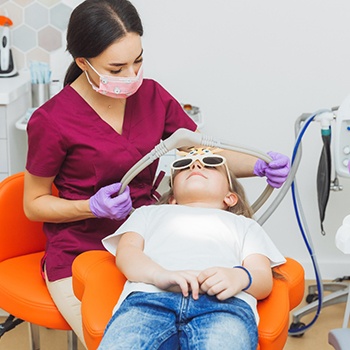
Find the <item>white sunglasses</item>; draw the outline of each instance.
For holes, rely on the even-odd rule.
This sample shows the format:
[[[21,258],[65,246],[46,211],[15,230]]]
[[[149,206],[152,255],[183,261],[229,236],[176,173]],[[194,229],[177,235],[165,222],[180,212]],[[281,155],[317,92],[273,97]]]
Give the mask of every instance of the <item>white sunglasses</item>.
[[[180,170],[188,169],[194,162],[199,161],[203,166],[208,167],[218,167],[224,165],[227,175],[229,183],[230,189],[233,189],[231,176],[230,175],[229,170],[226,163],[226,159],[219,155],[209,155],[205,154],[203,155],[186,156],[180,159],[176,159],[171,165],[171,178],[170,176],[171,188],[173,185],[173,180],[175,173],[175,171]]]

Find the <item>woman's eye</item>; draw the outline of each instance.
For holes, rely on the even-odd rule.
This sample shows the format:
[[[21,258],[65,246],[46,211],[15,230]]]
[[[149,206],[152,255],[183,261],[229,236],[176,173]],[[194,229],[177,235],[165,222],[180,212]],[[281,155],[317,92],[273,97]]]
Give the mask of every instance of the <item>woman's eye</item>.
[[[122,68],[118,69],[120,70],[110,70],[110,74],[115,75],[113,74],[118,74],[122,72]],[[138,60],[133,63],[135,64],[139,64],[143,62],[143,58],[142,58],[138,59]]]
[[[110,73],[113,74],[118,74],[123,70],[121,69],[117,70],[111,70]]]

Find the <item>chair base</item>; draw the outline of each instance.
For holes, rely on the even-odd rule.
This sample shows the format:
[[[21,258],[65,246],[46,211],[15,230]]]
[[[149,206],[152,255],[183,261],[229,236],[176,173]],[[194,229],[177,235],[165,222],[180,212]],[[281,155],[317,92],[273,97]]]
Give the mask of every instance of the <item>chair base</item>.
[[[350,291],[350,287],[349,284],[333,282],[334,283],[329,283],[323,284],[323,290],[333,292],[323,297],[322,306],[325,307],[340,303],[346,302]],[[293,320],[292,325],[297,325],[301,323],[300,321],[302,317],[306,315],[316,311],[318,307],[318,300],[315,300],[293,313]],[[317,288],[315,285],[309,286],[309,295],[315,295]]]
[[[7,319],[1,324],[0,325],[0,338],[7,332],[11,330],[17,326],[18,325],[24,322],[22,319],[16,318],[16,317],[12,315],[8,315]]]

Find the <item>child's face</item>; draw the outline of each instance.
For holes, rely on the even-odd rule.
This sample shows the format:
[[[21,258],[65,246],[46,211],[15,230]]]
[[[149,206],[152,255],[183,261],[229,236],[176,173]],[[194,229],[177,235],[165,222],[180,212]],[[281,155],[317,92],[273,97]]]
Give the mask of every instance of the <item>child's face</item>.
[[[205,167],[202,163],[197,160],[189,168],[181,170],[177,170],[174,176],[173,183],[173,187],[174,197],[171,203],[184,204],[198,204],[202,203],[208,206],[226,209],[226,207],[236,204],[237,200],[237,196],[230,191],[226,170],[224,166],[214,167]]]

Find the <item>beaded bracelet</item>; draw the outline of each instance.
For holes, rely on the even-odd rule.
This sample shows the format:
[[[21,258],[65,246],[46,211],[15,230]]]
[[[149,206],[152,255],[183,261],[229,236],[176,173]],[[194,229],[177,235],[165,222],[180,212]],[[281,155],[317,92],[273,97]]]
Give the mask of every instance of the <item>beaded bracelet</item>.
[[[250,273],[245,267],[237,265],[238,266],[234,266],[234,268],[238,268],[243,270],[247,273],[249,280],[249,282],[247,286],[243,289],[241,290],[244,291],[245,291],[251,287],[252,283],[252,277]]]

